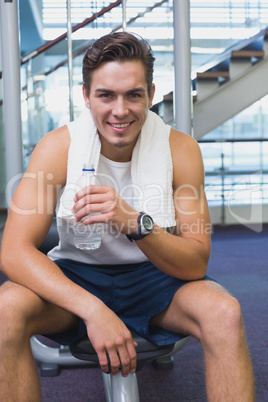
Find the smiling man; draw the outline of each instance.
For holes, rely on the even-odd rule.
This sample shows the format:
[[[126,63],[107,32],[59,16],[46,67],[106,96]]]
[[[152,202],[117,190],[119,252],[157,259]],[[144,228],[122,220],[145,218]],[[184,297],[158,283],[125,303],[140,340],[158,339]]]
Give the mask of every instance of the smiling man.
[[[111,159],[111,151],[119,153],[113,157],[116,162],[120,154],[123,161],[130,161],[133,148],[141,131],[148,114],[148,109],[152,106],[154,91],[153,83],[148,91],[143,64],[140,60],[118,62],[117,61],[101,64],[99,68],[92,73],[90,92],[84,85],[83,92],[86,106],[91,110],[92,116],[98,130],[102,147],[101,154]],[[122,148],[120,151],[116,148]]]
[[[136,345],[132,338],[129,327],[158,345],[173,343],[189,333],[201,341],[204,351],[208,401],[254,401],[253,373],[244,335],[243,322],[239,303],[221,286],[206,275],[210,252],[210,219],[204,189],[204,174],[202,160],[198,145],[190,136],[174,130],[148,109],[152,106],[155,88],[153,82],[153,57],[150,47],[144,40],[129,33],[115,33],[98,39],[86,52],[83,62],[83,92],[86,108],[77,120],[46,135],[34,150],[26,173],[14,195],[2,242],[1,263],[3,272],[11,279],[0,288],[1,329],[0,336],[0,399],[4,401],[37,401],[41,399],[38,377],[30,346],[30,337],[41,333],[64,345],[71,345],[87,333],[98,355],[100,366],[106,372],[108,368],[107,353],[110,357],[112,374],[116,374],[120,366],[123,377],[136,370]],[[68,207],[67,214],[74,214],[76,221],[82,221],[85,226],[97,223],[102,225],[101,246],[95,250],[79,250],[74,247],[74,230],[64,218],[64,201]],[[74,194],[68,190],[77,182],[83,164],[90,162],[94,165],[100,182]],[[57,204],[57,215],[60,243],[45,256],[37,250],[48,233]],[[39,184],[40,171],[44,180],[44,187]],[[59,187],[65,189],[59,198]],[[37,206],[43,204],[42,214]]]

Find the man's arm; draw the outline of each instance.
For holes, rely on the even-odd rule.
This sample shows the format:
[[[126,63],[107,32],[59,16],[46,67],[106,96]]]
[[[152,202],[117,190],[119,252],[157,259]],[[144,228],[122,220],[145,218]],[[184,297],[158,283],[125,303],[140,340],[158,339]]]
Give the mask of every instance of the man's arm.
[[[118,355],[121,362],[123,375],[127,375],[130,370],[134,370],[136,366],[136,359],[135,344],[130,333],[121,320],[97,298],[67,278],[54,262],[40,252],[38,248],[47,235],[54,213],[59,189],[63,187],[66,181],[67,159],[69,144],[69,134],[67,128],[64,127],[46,135],[37,146],[33,154],[27,170],[17,189],[12,201],[4,233],[1,249],[1,267],[4,273],[13,281],[31,290],[45,300],[60,307],[81,318],[85,321],[90,339],[98,354],[100,364],[105,372],[108,368],[106,353],[109,353],[113,373],[117,372],[119,365]]]
[[[153,263],[161,270],[172,276],[185,280],[196,280],[202,278],[206,273],[210,252],[210,244],[211,226],[206,196],[204,190],[204,171],[201,153],[198,145],[194,139],[185,134],[172,130],[170,136],[170,142],[173,164],[173,177],[174,199],[177,226],[174,234],[167,233],[164,230],[157,226],[152,234],[136,242],[139,247],[149,259]]]
[[[4,232],[1,250],[1,256],[2,270],[12,281],[28,288],[43,298],[62,307],[66,307],[65,302],[66,297],[64,294],[69,286],[59,268],[49,258],[37,250],[40,245],[46,237],[54,215],[58,193],[65,183],[66,178],[67,160],[69,141],[69,136],[66,126],[46,135],[35,148],[27,169],[13,197]]]

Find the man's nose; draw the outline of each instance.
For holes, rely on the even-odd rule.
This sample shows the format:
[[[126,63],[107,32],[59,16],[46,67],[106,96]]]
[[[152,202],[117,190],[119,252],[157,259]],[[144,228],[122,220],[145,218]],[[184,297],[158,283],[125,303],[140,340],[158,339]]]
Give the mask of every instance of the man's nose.
[[[126,100],[123,98],[118,98],[115,102],[113,110],[113,114],[118,117],[121,118],[125,117],[128,113],[129,112]]]

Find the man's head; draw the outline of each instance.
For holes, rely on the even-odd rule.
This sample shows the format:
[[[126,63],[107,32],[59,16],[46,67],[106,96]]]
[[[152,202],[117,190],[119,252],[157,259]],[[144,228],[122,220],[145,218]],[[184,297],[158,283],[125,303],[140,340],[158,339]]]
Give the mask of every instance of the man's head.
[[[83,61],[83,82],[87,95],[89,95],[92,75],[93,72],[104,63],[116,61],[118,62],[133,61],[141,61],[144,67],[145,74],[149,96],[150,96],[153,78],[154,61],[155,59],[152,54],[151,46],[143,39],[126,32],[119,32],[117,33],[113,33],[102,37],[96,41],[90,46],[85,55]]]

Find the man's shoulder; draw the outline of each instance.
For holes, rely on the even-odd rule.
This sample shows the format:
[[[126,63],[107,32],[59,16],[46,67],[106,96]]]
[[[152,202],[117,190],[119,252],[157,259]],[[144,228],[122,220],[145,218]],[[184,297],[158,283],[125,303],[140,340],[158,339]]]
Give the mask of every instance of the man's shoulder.
[[[184,183],[194,183],[196,182],[201,183],[203,179],[203,166],[202,155],[199,146],[197,142],[194,138],[189,135],[172,129],[170,135],[170,146],[172,158],[173,166],[173,178],[175,187]]]
[[[56,180],[64,181],[65,179],[68,156],[68,152],[70,143],[70,138],[67,126],[63,126],[52,131],[45,135],[40,141],[35,148],[28,165],[27,171],[30,172],[41,171],[45,173],[52,173]]]
[[[51,156],[55,155],[61,158],[66,152],[67,154],[70,144],[70,137],[67,125],[61,127],[51,131],[44,136],[37,145],[35,149],[35,153],[45,153]]]
[[[197,142],[194,138],[189,135],[179,131],[172,128],[171,127],[170,134],[170,143],[171,151],[176,152],[181,152],[185,153],[199,151],[199,146]]]
[[[40,142],[40,144],[44,145],[47,143],[55,144],[55,146],[59,144],[63,146],[64,147],[69,147],[70,143],[70,136],[69,131],[67,125],[58,128],[51,131],[44,136]]]

